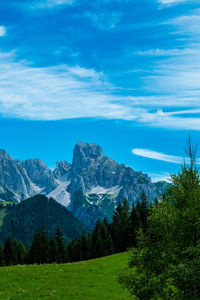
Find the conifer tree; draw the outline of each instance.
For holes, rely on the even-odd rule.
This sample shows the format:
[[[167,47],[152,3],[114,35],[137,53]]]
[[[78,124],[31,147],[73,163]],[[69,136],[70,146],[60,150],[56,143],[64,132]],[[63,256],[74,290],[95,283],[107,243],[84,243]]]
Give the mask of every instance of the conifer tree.
[[[139,213],[134,204],[133,204],[129,219],[130,220],[129,225],[130,223],[129,232],[129,239],[128,237],[129,242],[128,246],[131,247],[131,246],[135,247],[137,243],[137,233],[139,229],[140,225],[140,218]]]
[[[141,195],[140,201],[136,207],[139,213],[140,217],[140,225],[141,229],[145,232],[147,228],[147,219],[149,214],[149,210],[148,205],[146,194],[145,195],[144,190]]]
[[[66,262],[67,258],[66,255],[67,257],[66,253],[66,249],[63,236],[59,228],[57,228],[55,236],[55,240],[57,251],[57,260],[56,258],[57,263],[62,263]]]
[[[88,241],[85,235],[86,234],[83,234],[80,239],[80,260],[87,260],[89,257],[89,248]]]
[[[4,256],[5,264],[8,265],[12,265],[13,263],[14,254],[13,247],[10,237],[8,237],[5,242],[4,249]]]
[[[92,256],[93,258],[102,257],[100,256],[104,255],[103,249],[104,247],[103,243],[104,243],[102,238],[101,229],[101,224],[100,220],[98,220],[92,234]]]
[[[48,236],[44,230],[44,229],[43,225],[40,230],[37,232],[36,233],[33,239],[33,241],[29,251],[29,263],[34,263],[41,264],[48,263],[49,261],[49,245]]]
[[[112,253],[113,253],[114,249],[112,239],[110,234],[108,230],[107,223],[105,220],[104,221],[101,225],[101,238],[103,242],[102,246],[101,255],[104,256],[108,255]]]
[[[53,263],[57,262],[57,255],[58,257],[57,252],[57,248],[56,243],[54,239],[51,239],[49,242],[49,263]]]
[[[0,266],[3,266],[4,264],[4,256],[3,249],[0,243]]]
[[[124,200],[123,204],[119,203],[115,211],[113,216],[112,229],[112,238],[114,245],[115,251],[118,252],[125,251],[127,248],[129,244],[129,230],[130,226],[129,217],[129,207],[127,199],[124,199]]]

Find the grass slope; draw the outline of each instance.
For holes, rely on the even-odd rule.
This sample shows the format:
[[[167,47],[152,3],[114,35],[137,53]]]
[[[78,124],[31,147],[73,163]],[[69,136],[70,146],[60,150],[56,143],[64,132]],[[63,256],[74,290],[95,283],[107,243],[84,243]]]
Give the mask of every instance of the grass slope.
[[[109,299],[118,300],[131,299],[125,290],[121,288],[116,280],[116,275],[120,269],[126,266],[128,258],[128,253],[122,253],[93,260],[76,263],[57,265],[38,265],[22,266],[0,267],[0,298],[1,300],[38,299],[52,299],[58,300],[63,299],[90,300],[98,300]]]

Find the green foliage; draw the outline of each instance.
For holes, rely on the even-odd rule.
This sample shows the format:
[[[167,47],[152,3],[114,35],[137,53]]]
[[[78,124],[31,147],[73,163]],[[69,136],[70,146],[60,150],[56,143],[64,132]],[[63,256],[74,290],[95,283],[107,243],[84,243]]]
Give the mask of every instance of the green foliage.
[[[147,221],[147,227],[143,227],[143,230],[139,230],[137,248],[131,250],[130,255],[128,268],[121,273],[119,277],[120,283],[126,288],[138,299],[193,299],[191,300],[200,299],[200,290],[199,285],[200,271],[200,182],[199,173],[196,164],[196,148],[191,146],[190,139],[187,146],[187,151],[190,161],[189,165],[185,164],[182,167],[181,172],[172,176],[172,185],[166,195],[161,201],[156,203],[150,211]]]

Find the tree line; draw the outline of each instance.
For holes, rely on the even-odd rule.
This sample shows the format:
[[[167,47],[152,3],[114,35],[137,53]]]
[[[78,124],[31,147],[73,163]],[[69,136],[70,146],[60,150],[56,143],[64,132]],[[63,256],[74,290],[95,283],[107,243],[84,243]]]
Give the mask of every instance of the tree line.
[[[54,238],[49,237],[43,225],[35,234],[33,240],[29,249],[28,249],[20,242],[16,240],[12,240],[8,237],[5,242],[4,247],[0,246],[0,265],[33,264],[56,263],[62,263],[86,260],[124,251],[131,247],[135,247],[137,243],[137,233],[140,229],[145,232],[147,229],[147,219],[153,206],[148,206],[147,198],[144,192],[142,192],[140,201],[130,209],[126,198],[123,203],[119,203],[116,208],[113,215],[112,222],[108,223],[106,219],[102,221],[98,220],[95,227],[91,233],[84,233],[78,238],[65,244],[62,233],[58,227],[57,229]]]

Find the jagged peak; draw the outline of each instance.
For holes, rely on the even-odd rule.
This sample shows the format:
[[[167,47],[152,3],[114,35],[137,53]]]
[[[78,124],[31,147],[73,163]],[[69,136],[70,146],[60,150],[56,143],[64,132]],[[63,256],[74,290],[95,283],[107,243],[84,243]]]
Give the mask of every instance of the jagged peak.
[[[73,171],[80,169],[86,168],[87,166],[92,164],[100,158],[102,158],[104,155],[101,147],[95,144],[91,143],[78,142],[75,146],[74,149],[73,154],[73,158],[72,167]]]
[[[0,160],[3,159],[15,160],[3,149],[0,149]]]
[[[38,158],[30,158],[32,159],[27,159],[22,161],[22,165],[25,167],[28,165],[34,165],[41,166],[46,169],[49,169],[47,165],[41,160]]]
[[[85,143],[81,141],[77,142],[74,149],[74,153],[77,150],[84,152],[87,156],[94,156],[96,157],[103,156],[103,152],[101,147],[99,145],[92,143]]]

